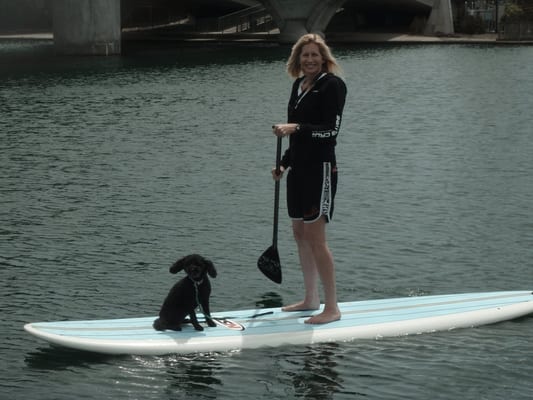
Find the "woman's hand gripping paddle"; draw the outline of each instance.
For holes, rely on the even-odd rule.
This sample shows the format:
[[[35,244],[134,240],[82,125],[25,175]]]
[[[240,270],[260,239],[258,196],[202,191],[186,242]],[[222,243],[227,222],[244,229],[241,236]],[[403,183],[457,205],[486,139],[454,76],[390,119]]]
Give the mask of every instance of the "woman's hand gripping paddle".
[[[279,196],[280,186],[280,181],[275,179],[274,217],[273,226],[273,240],[272,245],[258,258],[258,268],[265,276],[274,282],[280,284],[282,281],[282,274],[279,255],[277,247],[278,227]],[[278,136],[277,141],[276,164],[276,174],[279,175],[280,171],[281,152],[282,142],[282,138]]]

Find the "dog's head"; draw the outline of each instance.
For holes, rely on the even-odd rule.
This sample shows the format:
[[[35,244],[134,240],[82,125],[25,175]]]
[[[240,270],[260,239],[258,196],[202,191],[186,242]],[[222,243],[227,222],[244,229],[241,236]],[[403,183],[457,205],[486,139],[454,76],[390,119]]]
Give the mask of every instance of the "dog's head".
[[[174,274],[182,270],[186,272],[189,278],[194,281],[199,282],[203,280],[207,275],[214,278],[217,276],[217,272],[213,263],[209,260],[197,254],[192,254],[182,258],[177,261],[170,267],[169,271]]]

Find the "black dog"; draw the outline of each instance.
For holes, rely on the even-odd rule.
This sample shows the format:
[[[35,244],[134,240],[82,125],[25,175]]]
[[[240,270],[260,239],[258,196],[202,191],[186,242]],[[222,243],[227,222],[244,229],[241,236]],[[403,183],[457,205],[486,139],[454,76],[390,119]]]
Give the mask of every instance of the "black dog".
[[[196,330],[202,331],[203,327],[199,323],[196,316],[195,309],[200,305],[206,319],[207,324],[211,327],[217,326],[210,316],[209,301],[211,290],[211,286],[208,275],[214,278],[218,275],[212,262],[197,254],[193,254],[184,257],[175,262],[170,268],[169,271],[174,274],[182,270],[186,270],[187,276],[176,283],[169,292],[160,310],[159,317],[154,321],[153,326],[156,330],[163,330],[167,329],[180,331],[182,323],[186,322],[185,319],[188,315],[192,324]]]

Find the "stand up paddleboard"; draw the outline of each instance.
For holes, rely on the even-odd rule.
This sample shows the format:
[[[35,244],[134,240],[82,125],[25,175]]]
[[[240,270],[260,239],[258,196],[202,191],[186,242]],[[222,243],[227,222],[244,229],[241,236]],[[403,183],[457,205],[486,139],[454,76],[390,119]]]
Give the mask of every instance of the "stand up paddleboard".
[[[349,302],[339,304],[342,315],[342,320],[322,325],[312,325],[303,323],[308,317],[319,312],[282,312],[280,308],[233,311],[211,314],[219,326],[213,328],[207,327],[204,320],[200,319],[205,331],[197,331],[189,324],[183,325],[183,331],[155,331],[152,326],[155,317],[82,321],[70,321],[30,323],[24,326],[27,332],[52,344],[86,351],[111,354],[161,355],[171,353],[187,353],[238,350],[272,346],[293,345],[305,345],[323,342],[346,341],[357,339],[373,339],[463,328],[495,323],[520,317],[533,313],[533,293],[529,291],[502,291],[492,292],[425,296]]]

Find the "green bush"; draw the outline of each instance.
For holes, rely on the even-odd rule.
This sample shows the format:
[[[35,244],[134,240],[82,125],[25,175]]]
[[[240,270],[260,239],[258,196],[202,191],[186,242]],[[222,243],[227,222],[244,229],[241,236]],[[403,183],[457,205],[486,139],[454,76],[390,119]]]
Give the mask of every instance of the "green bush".
[[[507,22],[518,22],[533,21],[533,0],[517,0],[511,1],[507,0],[505,4],[505,8],[504,15],[502,19]]]

